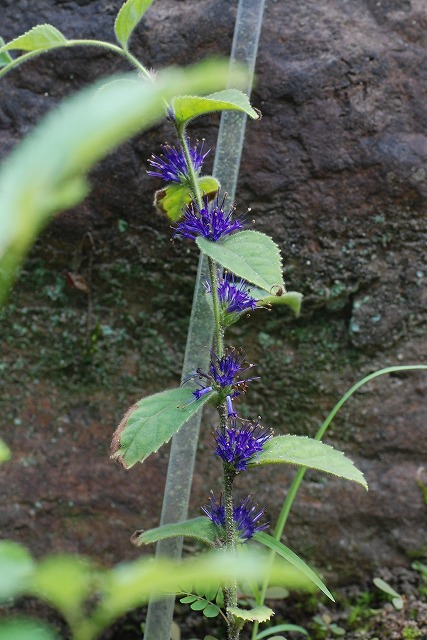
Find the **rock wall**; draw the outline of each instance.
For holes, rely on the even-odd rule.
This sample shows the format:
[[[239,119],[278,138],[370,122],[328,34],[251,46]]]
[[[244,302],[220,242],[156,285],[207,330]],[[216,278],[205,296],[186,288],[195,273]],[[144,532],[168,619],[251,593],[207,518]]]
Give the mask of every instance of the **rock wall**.
[[[387,365],[426,362],[426,205],[427,186],[426,41],[427,11],[423,0],[267,1],[257,65],[258,80],[251,102],[264,113],[261,122],[248,124],[238,191],[238,209],[251,208],[259,230],[271,234],[283,249],[288,287],[305,292],[303,316],[297,321],[285,310],[259,312],[230,331],[230,344],[243,344],[251,361],[257,362],[263,385],[253,386],[240,409],[247,415],[259,415],[277,433],[313,434],[343,392],[365,374]],[[63,549],[87,553],[109,563],[139,555],[128,541],[133,530],[157,525],[168,457],[166,447],[142,466],[126,472],[107,459],[110,437],[125,410],[139,397],[178,383],[197,260],[195,247],[170,242],[169,223],[152,212],[152,196],[159,184],[145,174],[146,158],[172,135],[166,124],[122,146],[91,173],[92,192],[81,206],[58,217],[40,238],[26,264],[1,319],[2,348],[1,432],[14,451],[13,461],[1,468],[0,520],[2,535],[27,543],[36,554]],[[416,477],[427,458],[425,430],[427,375],[420,372],[382,377],[360,391],[337,417],[325,440],[344,450],[366,474],[371,491],[316,473],[309,473],[289,522],[285,542],[337,582],[368,575],[378,566],[405,564],[412,555],[426,555],[427,510]],[[48,53],[25,64],[0,80],[0,152],[2,157],[62,98],[103,75],[127,70],[124,61],[99,49],[82,47]],[[149,68],[188,63],[212,53],[229,53],[237,3],[225,0],[156,0],[132,39],[132,50]],[[122,2],[94,0],[2,0],[1,35],[8,41],[38,23],[52,23],[70,38],[113,39],[113,21]],[[294,471],[284,468],[253,472],[251,488],[274,522]],[[218,488],[219,466],[211,462],[209,415],[201,440],[191,508],[194,516],[212,488]],[[196,133],[214,147],[219,119],[215,116],[198,120]],[[68,287],[63,271],[83,277],[87,290]],[[248,492],[248,476],[237,483],[242,496]]]

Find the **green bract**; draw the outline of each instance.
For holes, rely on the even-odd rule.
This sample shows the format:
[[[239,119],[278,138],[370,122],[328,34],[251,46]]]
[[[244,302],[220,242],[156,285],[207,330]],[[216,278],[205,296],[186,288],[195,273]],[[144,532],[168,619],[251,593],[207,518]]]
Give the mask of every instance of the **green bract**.
[[[171,221],[175,222],[182,216],[184,207],[194,200],[194,195],[191,191],[188,185],[180,184],[171,184],[156,192],[155,197],[155,205],[159,210],[167,215]],[[203,195],[207,196],[209,200],[213,199],[220,187],[219,182],[211,176],[202,176],[197,179],[200,191]]]

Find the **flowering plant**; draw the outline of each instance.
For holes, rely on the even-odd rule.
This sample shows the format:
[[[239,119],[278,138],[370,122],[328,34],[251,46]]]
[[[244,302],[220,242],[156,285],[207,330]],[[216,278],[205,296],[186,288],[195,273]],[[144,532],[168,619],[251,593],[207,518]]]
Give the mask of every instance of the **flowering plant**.
[[[272,238],[251,228],[244,216],[235,216],[236,206],[228,201],[216,177],[203,175],[203,163],[209,152],[202,143],[190,143],[186,127],[195,117],[215,111],[238,111],[256,120],[259,116],[244,94],[236,89],[220,90],[219,71],[207,84],[207,67],[180,77],[178,70],[155,78],[128,50],[128,40],[152,1],[126,0],[119,12],[115,25],[117,44],[86,40],[69,40],[52,25],[39,25],[0,48],[0,76],[27,59],[53,48],[85,44],[104,47],[126,58],[145,79],[145,84],[135,83],[124,92],[116,86],[96,89],[86,95],[84,117],[78,99],[56,119],[52,118],[43,135],[28,144],[21,156],[17,154],[0,177],[0,212],[7,211],[10,217],[4,251],[0,256],[0,284],[8,284],[19,261],[41,224],[56,211],[79,202],[86,193],[85,171],[103,155],[127,136],[152,124],[166,112],[177,139],[176,146],[164,145],[159,155],[151,155],[148,173],[166,183],[156,194],[156,204],[172,221],[172,237],[179,242],[195,242],[207,259],[208,269],[204,275],[209,314],[204,320],[214,322],[215,334],[209,365],[186,372],[182,386],[143,398],[126,413],[113,438],[112,456],[128,469],[154,453],[208,403],[216,408],[218,417],[213,436],[213,455],[222,462],[223,490],[218,499],[211,491],[199,517],[134,534],[133,540],[138,545],[186,535],[245,560],[244,549],[255,541],[283,557],[331,598],[329,590],[307,565],[280,541],[286,518],[306,468],[313,468],[366,485],[363,476],[343,454],[320,441],[337,410],[360,385],[375,376],[406,367],[390,367],[363,380],[346,394],[324,423],[314,439],[290,435],[275,435],[256,418],[248,421],[238,414],[238,400],[258,378],[245,375],[255,366],[246,362],[240,347],[226,344],[226,329],[250,312],[262,313],[264,308],[278,304],[288,304],[298,316],[302,296],[297,292],[288,292],[283,279],[280,249]],[[264,508],[250,495],[236,500],[233,481],[238,475],[267,464],[291,464],[299,467],[272,536],[268,535]],[[226,621],[229,640],[237,640],[244,623],[254,622],[253,638],[259,623],[269,619],[274,612],[264,605],[267,577],[261,587],[254,581],[253,596],[255,607],[238,607],[238,570],[231,563],[230,574],[218,586],[223,595],[216,605],[205,599],[204,615],[222,614]],[[23,217],[29,226],[25,237],[19,236]],[[182,601],[194,604],[198,596],[186,593]],[[8,53],[14,49],[27,52],[14,59]],[[56,144],[66,130],[71,136],[61,145]],[[42,174],[38,174],[40,156],[46,159]],[[207,91],[215,91],[203,97],[190,93]]]
[[[168,390],[143,398],[126,413],[113,438],[112,456],[128,468],[144,460],[164,443],[207,403],[216,407],[219,422],[214,426],[213,454],[222,462],[223,489],[218,499],[211,491],[208,503],[201,507],[204,515],[176,524],[167,524],[151,530],[136,532],[132,540],[138,545],[170,537],[189,536],[237,554],[241,546],[253,540],[273,549],[303,572],[331,597],[325,585],[292,551],[264,532],[270,524],[264,518],[265,508],[258,506],[252,494],[236,501],[233,486],[236,476],[261,465],[287,463],[319,469],[366,485],[363,476],[343,454],[317,440],[289,435],[274,436],[271,430],[261,425],[258,419],[247,420],[238,414],[238,400],[259,377],[250,375],[255,365],[248,362],[240,347],[226,345],[226,329],[250,312],[263,312],[278,302],[290,305],[298,315],[302,296],[296,292],[287,292],[282,273],[282,261],[279,248],[270,237],[252,229],[243,217],[235,215],[236,205],[227,203],[226,194],[221,194],[219,183],[215,193],[206,194],[201,186],[203,162],[207,154],[203,144],[192,146],[185,128],[190,118],[182,119],[173,101],[168,110],[169,120],[175,129],[178,146],[164,146],[162,155],[151,155],[149,174],[165,181],[165,186],[158,193],[156,201],[161,200],[165,211],[173,221],[173,238],[185,242],[195,242],[207,257],[208,271],[205,275],[205,293],[208,299],[207,307],[214,320],[214,343],[207,372],[200,367],[187,373],[180,388]],[[274,612],[264,605],[261,597],[252,609],[238,607],[238,583],[231,574],[230,579],[222,585],[224,617],[227,622],[229,640],[237,640],[246,621],[264,622]],[[180,190],[181,204],[172,211],[165,205],[171,192]],[[247,103],[246,112],[254,118],[258,115]],[[212,604],[206,599],[207,615],[213,615]],[[187,591],[182,601],[189,602],[189,595]],[[241,95],[239,104],[246,104],[245,99]],[[207,177],[211,186],[215,178]]]

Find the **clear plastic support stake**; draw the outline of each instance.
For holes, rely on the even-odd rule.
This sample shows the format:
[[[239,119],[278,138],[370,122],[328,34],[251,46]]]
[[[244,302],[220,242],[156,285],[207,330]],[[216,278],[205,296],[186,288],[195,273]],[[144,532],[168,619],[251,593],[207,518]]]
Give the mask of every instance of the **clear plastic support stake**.
[[[180,522],[187,519],[189,501],[202,412],[199,412],[173,437],[169,461],[161,518],[161,524]],[[213,329],[212,313],[207,303],[202,279],[209,273],[206,257],[200,256],[182,374],[183,378],[198,367],[206,371],[209,364],[209,349],[212,343]],[[246,125],[246,115],[235,111],[222,112],[215,157],[213,174],[220,181],[222,192],[228,192],[230,205],[234,200]],[[237,63],[246,65],[249,70],[248,83],[245,91],[250,97],[264,10],[265,0],[239,0],[230,61],[230,68]],[[169,597],[159,601],[151,601],[148,608],[144,640],[170,640],[171,627],[175,597]],[[174,538],[157,542],[156,556],[167,556],[178,560],[181,556],[183,543],[182,538]]]

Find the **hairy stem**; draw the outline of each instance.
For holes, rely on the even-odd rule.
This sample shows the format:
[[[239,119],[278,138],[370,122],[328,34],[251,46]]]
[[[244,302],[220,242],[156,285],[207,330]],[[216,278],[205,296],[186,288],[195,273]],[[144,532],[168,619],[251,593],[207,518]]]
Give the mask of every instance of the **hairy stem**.
[[[236,530],[234,518],[234,509],[232,489],[234,479],[236,474],[234,469],[230,469],[230,465],[224,463],[223,467],[224,483],[224,490],[223,494],[225,513],[225,547],[228,552],[236,553]],[[208,256],[209,276],[212,295],[215,335],[215,352],[218,358],[222,358],[224,354],[224,327],[221,320],[220,303],[218,295],[218,282],[217,284],[219,265]],[[230,577],[224,587],[224,596],[228,629],[228,640],[239,640],[240,628],[229,608],[237,606],[237,584],[234,577]],[[198,177],[192,162],[184,127],[177,127],[177,134],[187,163],[189,179],[194,198],[200,209],[203,205],[202,195],[199,188]],[[220,428],[224,433],[228,422],[226,403],[222,402],[217,406],[220,422]]]

